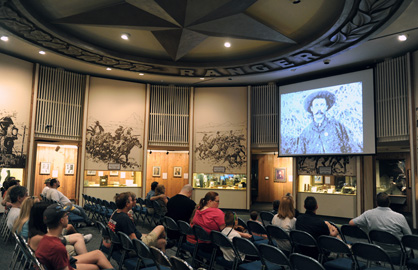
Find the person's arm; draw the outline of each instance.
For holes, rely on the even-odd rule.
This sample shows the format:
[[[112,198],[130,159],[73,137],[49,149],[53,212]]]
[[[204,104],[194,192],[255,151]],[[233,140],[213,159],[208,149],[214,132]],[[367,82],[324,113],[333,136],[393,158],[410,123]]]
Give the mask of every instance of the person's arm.
[[[356,226],[355,222],[354,224],[354,219],[352,219],[349,221],[349,225],[354,226]]]
[[[162,198],[160,199],[163,199],[167,204],[168,199],[167,201],[167,196],[164,194],[159,194],[161,195],[154,196],[149,199],[152,201]]]
[[[239,231],[237,231],[239,235],[243,238],[250,239],[252,236],[250,234],[241,232]]]
[[[337,228],[336,228],[327,221],[325,221],[325,223],[328,227],[329,231],[329,235],[332,236],[336,237],[339,234]]]
[[[131,240],[136,239],[137,239],[136,235],[134,232],[130,234],[129,237]]]

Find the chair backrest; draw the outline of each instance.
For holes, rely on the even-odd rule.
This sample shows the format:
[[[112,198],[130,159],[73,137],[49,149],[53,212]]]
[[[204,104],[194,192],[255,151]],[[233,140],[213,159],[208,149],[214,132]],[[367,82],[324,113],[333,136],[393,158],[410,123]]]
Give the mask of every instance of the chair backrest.
[[[242,226],[244,229],[248,230],[246,222],[242,219],[243,218],[238,217],[238,225]]]
[[[346,243],[345,243],[341,240],[335,237],[323,235],[319,237],[317,242],[319,247],[322,251],[329,252],[331,252],[339,254],[344,254],[349,256],[353,255],[352,254],[349,248]]]
[[[98,221],[96,221],[96,225],[99,231],[103,238],[110,238],[109,230],[108,229],[102,222]]]
[[[117,206],[115,202],[114,201],[110,201],[110,206],[113,211],[117,210]]]
[[[151,253],[154,257],[156,262],[160,265],[171,268],[172,266],[172,265],[169,260],[167,256],[159,249],[151,246],[150,249],[149,247]]]
[[[116,234],[118,234],[122,247],[125,251],[134,251],[134,247],[131,239],[124,233],[120,231]]]
[[[108,229],[108,230],[112,244],[122,245],[120,244],[122,244],[120,239],[119,235],[118,235],[110,229]]]
[[[389,256],[388,255],[383,249],[378,246],[374,244],[364,243],[354,243],[351,248],[353,254],[357,259],[359,257],[364,259],[370,262],[384,262],[389,264],[391,269],[394,270],[394,267]]]
[[[179,231],[179,229],[178,225],[175,220],[170,217],[166,216],[165,216],[163,220],[163,225],[164,223],[165,228],[173,231]]]
[[[137,254],[140,258],[143,258],[155,260],[153,256],[150,251],[148,246],[140,240],[136,239],[132,239],[132,242],[135,248],[135,250]]]
[[[343,236],[347,243],[364,242],[371,243],[371,242],[367,233],[359,227],[346,224],[343,224],[340,229]]]
[[[274,216],[275,215],[271,212],[267,211],[261,211],[260,214],[260,218],[262,222],[265,227],[268,225],[273,224],[271,223]]]
[[[210,236],[202,227],[198,225],[194,225],[193,228],[193,229],[195,236],[198,240],[205,241],[211,241],[211,237]]]
[[[260,253],[264,260],[281,266],[286,266],[290,267],[290,263],[288,259],[284,253],[278,248],[270,245],[264,244],[260,244],[258,247]]]
[[[193,230],[190,225],[190,224],[184,221],[180,220],[177,222],[179,229],[180,233],[184,235],[193,235],[194,237],[194,233]]]
[[[171,256],[173,257],[170,257],[170,261],[173,266],[173,269],[178,270],[193,270],[193,268],[185,261],[175,256]]]
[[[237,251],[249,256],[260,257],[260,254],[257,248],[250,240],[243,238],[238,237],[234,237],[233,239],[233,243]]]
[[[297,246],[313,247],[311,248],[318,247],[316,240],[308,233],[304,231],[297,230],[293,230],[289,232],[289,236],[294,246],[299,245]]]
[[[404,235],[401,240],[402,243],[405,248],[409,248],[413,249],[418,250],[418,235]]]
[[[325,268],[316,260],[312,258],[311,257],[296,253],[294,253],[290,255],[290,263],[293,269],[296,270],[307,270],[305,269],[314,270],[325,270]]]
[[[145,203],[147,208],[153,208],[153,204],[151,200],[149,199],[145,199]]]
[[[265,228],[262,224],[258,223],[259,222],[249,220],[248,222],[247,220],[247,225],[248,229],[252,235],[254,233],[259,234],[263,234],[267,235],[267,232]]]
[[[398,246],[403,247],[401,242],[396,236],[389,232],[385,231],[375,230],[371,230],[369,233],[369,237],[372,242],[372,243],[376,244],[381,243],[385,244]]]
[[[222,233],[221,232],[212,230],[210,235],[211,237],[212,243],[218,246],[218,247],[231,248],[235,250],[235,248],[232,242],[227,236]]]
[[[286,240],[290,241],[290,238],[288,233],[281,228],[275,225],[267,225],[266,227],[267,235],[269,236],[269,240],[270,238],[275,239]]]

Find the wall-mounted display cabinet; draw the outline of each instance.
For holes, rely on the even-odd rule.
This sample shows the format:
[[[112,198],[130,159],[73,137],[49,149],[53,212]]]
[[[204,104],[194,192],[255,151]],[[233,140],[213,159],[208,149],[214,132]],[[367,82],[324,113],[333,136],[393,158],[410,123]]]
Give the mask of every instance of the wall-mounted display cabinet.
[[[142,187],[142,172],[138,171],[102,171],[84,170],[84,187],[110,187],[114,188],[123,187]]]
[[[193,187],[196,189],[216,189],[239,190],[246,190],[247,184],[247,178],[245,174],[236,174],[214,173],[209,174],[199,173],[193,173]]]
[[[318,193],[329,194],[352,195],[356,195],[357,180],[355,176],[351,176],[313,175],[299,175],[299,183],[298,192],[305,192]]]

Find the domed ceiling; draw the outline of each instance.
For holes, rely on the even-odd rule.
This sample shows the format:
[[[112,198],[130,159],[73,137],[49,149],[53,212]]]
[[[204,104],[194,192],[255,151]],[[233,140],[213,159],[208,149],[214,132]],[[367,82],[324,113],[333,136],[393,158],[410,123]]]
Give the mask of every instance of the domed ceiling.
[[[0,27],[26,41],[61,55],[80,61],[113,69],[165,76],[202,78],[234,77],[263,74],[285,70],[292,70],[330,57],[340,52],[358,45],[383,28],[389,22],[394,19],[409,5],[411,1],[394,0],[304,0],[300,1],[286,0],[106,0],[87,1],[83,0],[61,1],[51,0],[0,0]],[[224,46],[227,41],[231,47]],[[125,33],[125,39],[120,38]]]

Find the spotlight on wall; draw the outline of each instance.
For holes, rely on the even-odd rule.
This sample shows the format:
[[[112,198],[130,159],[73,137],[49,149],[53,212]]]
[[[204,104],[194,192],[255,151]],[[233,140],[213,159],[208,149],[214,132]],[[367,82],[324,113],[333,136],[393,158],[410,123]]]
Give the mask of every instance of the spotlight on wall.
[[[152,150],[150,150],[149,153],[152,154]]]
[[[60,146],[58,145],[55,149],[56,153],[57,152],[60,150]]]
[[[398,36],[398,40],[404,42],[402,41],[406,41],[408,38],[408,36],[404,34]]]
[[[293,4],[297,4],[301,2],[300,0],[294,0],[293,3]]]
[[[168,156],[169,152],[169,151],[167,151],[166,153]]]

